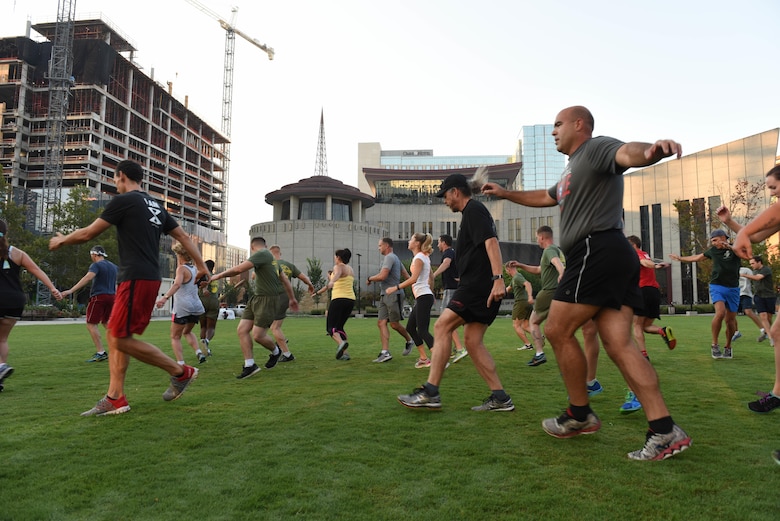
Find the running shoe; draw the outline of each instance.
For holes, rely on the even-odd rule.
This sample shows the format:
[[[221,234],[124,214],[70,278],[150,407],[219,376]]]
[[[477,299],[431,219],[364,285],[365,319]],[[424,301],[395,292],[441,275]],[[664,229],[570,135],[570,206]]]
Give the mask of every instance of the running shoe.
[[[638,411],[638,410],[642,409],[642,406],[632,391],[627,391],[625,398],[625,403],[620,406],[619,413],[626,414]]]
[[[758,342],[762,342],[768,339],[768,337],[767,333],[763,330],[762,329],[761,334],[757,339]]]
[[[517,348],[518,351],[529,350],[533,349],[535,347],[531,344],[526,344],[522,346]]]
[[[492,393],[488,398],[484,400],[482,404],[471,408],[472,411],[486,411],[509,412],[514,411],[515,407],[510,397],[508,395],[506,400],[498,400]]]
[[[336,354],[336,359],[338,360],[342,359],[344,353],[349,346],[348,342],[344,341],[339,344]]]
[[[587,385],[588,395],[590,397],[594,396],[603,392],[603,388],[599,382],[597,381],[599,380],[594,380],[594,382],[591,386],[590,384]]]
[[[456,363],[461,360],[467,356],[468,356],[468,351],[464,348],[462,349],[457,351],[455,355],[452,359],[452,363]]]
[[[290,362],[295,360],[295,359],[294,355],[291,352],[283,353],[283,355],[279,360],[280,364],[282,362]]]
[[[344,361],[349,361],[351,358],[348,353],[344,353],[339,359],[339,360]]]
[[[0,383],[1,383],[14,372],[14,371],[13,367],[9,366],[7,364],[0,367]]]
[[[537,366],[546,363],[547,361],[545,353],[538,353],[540,354],[535,354],[531,360],[526,364],[529,366]]]
[[[170,378],[170,386],[163,394],[163,399],[166,401],[172,401],[178,399],[185,391],[188,387],[198,376],[198,369],[191,366],[187,365],[183,366],[184,372],[180,377],[172,376]]]
[[[413,340],[410,340],[406,342],[405,347],[402,353],[402,356],[407,356],[411,353],[412,349],[416,346]]]
[[[742,335],[740,331],[736,331],[732,337],[732,342],[733,342],[742,337]]]
[[[389,351],[381,351],[377,358],[376,359],[372,361],[376,363],[381,363],[386,362],[392,359],[392,356]]]
[[[772,456],[774,460],[777,464],[780,464],[780,450],[775,450],[774,452],[773,450]]]
[[[411,408],[432,408],[437,409],[441,408],[441,404],[440,395],[432,396],[429,395],[424,387],[418,387],[410,395],[399,395],[397,398],[400,403],[405,406]]]
[[[751,411],[759,413],[768,413],[775,409],[780,407],[780,398],[770,393],[757,392],[756,394],[760,397],[758,400],[748,403],[748,407]]]
[[[273,354],[272,350],[270,355],[269,353],[269,358],[265,365],[267,369],[273,368],[277,363],[282,354],[281,350],[277,345],[274,350],[278,350],[280,352],[276,355]]]
[[[206,356],[203,352],[197,354],[199,363],[201,364],[206,362],[207,360]]]
[[[81,416],[98,416],[122,414],[129,411],[130,407],[124,395],[116,400],[110,400],[106,395],[97,402],[96,406],[89,410],[81,413]]]
[[[415,364],[415,368],[427,368],[431,366],[431,360],[428,358],[424,359],[418,359]]]
[[[100,353],[95,352],[93,355],[90,359],[86,360],[86,362],[98,362],[105,361],[108,359],[108,355],[106,352]]]
[[[674,335],[671,327],[661,327],[660,330],[661,335],[667,346],[671,351],[676,347],[677,341]]]
[[[601,428],[601,423],[598,417],[593,412],[589,413],[584,421],[578,421],[565,412],[557,418],[551,418],[545,419],[542,423],[542,427],[546,433],[557,438],[568,438],[583,434],[589,434],[597,432]]]
[[[721,356],[721,359],[731,359],[733,358],[732,353],[732,348],[730,347],[725,347]]]
[[[243,367],[241,373],[235,378],[240,379],[245,379],[250,377],[260,372],[261,368],[256,364],[251,365],[253,366],[247,367]]]
[[[662,434],[655,433],[648,431],[645,445],[642,449],[628,453],[629,459],[646,461],[655,460],[661,460],[669,458],[685,450],[691,446],[692,442],[691,438],[678,426],[675,425],[670,433]]]
[[[720,359],[722,356],[722,352],[721,352],[718,344],[712,344],[711,349],[711,355],[713,359]]]

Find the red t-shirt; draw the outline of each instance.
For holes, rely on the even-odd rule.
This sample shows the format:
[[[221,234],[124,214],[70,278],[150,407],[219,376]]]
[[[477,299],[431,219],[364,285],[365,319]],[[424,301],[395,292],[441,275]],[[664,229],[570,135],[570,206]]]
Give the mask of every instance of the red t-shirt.
[[[660,288],[660,287],[657,281],[654,268],[649,268],[640,264],[640,268],[639,287],[651,287]],[[640,261],[644,259],[652,260],[648,253],[641,250],[636,250]]]

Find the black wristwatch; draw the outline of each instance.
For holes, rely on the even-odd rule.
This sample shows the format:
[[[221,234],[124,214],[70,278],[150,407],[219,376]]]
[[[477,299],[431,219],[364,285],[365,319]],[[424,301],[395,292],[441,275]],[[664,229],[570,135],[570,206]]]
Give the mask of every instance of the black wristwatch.
[[[492,281],[494,281],[498,280],[502,278],[502,275],[493,275],[491,278]]]

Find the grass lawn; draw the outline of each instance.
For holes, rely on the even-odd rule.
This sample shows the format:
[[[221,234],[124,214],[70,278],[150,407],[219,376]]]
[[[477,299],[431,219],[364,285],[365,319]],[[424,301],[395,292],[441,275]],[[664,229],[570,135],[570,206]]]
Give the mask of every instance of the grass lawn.
[[[527,368],[531,352],[520,352],[509,318],[499,318],[485,336],[503,382],[518,408],[512,413],[477,413],[469,410],[490,394],[468,358],[448,368],[441,387],[443,410],[406,410],[394,398],[424,382],[428,371],[412,367],[417,356],[401,357],[403,340],[392,332],[392,362],[372,364],[380,348],[375,319],[352,319],[348,322],[351,362],[335,361],[335,344],[324,335],[324,318],[289,318],[284,328],[296,359],[243,381],[235,379],[243,364],[233,321],[219,321],[212,349],[215,355],[200,367],[200,377],[179,401],[167,403],[160,398],[169,381],[161,370],[132,361],[125,388],[132,411],[118,416],[81,418],[79,414],[93,406],[108,388],[108,363],[84,363],[94,351],[83,323],[19,325],[11,332],[9,363],[16,369],[0,395],[0,520],[288,520],[604,520],[777,520],[780,516],[780,470],[769,454],[780,447],[780,410],[762,416],[746,409],[756,390],[769,391],[773,381],[773,354],[768,342],[756,343],[752,325],[742,318],[744,337],[735,343],[733,360],[710,359],[710,316],[664,318],[660,324],[673,326],[679,341],[675,351],[668,351],[659,336],[648,336],[648,349],[673,417],[694,439],[691,449],[661,463],[629,461],[625,454],[644,445],[645,414],[619,415],[626,385],[603,351],[598,374],[605,391],[591,400],[604,425],[599,433],[560,441],[542,432],[540,421],[559,414],[568,402],[551,348],[547,347],[548,364]],[[153,321],[143,338],[171,353],[168,321]],[[256,347],[257,362],[263,365],[268,352]],[[195,355],[185,346],[188,363],[195,364]]]

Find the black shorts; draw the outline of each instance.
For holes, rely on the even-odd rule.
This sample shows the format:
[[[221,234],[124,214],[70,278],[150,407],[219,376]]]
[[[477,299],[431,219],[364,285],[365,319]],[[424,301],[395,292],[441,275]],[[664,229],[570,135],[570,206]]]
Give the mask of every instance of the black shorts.
[[[642,297],[638,286],[639,276],[639,259],[634,249],[620,230],[611,230],[590,235],[573,246],[566,254],[566,269],[555,293],[554,300],[618,309],[625,305],[637,310],[642,310]]]
[[[173,315],[172,320],[175,323],[181,325],[191,324],[195,324],[199,322],[200,315],[191,315],[179,317],[180,316]]]
[[[762,313],[775,314],[775,307],[776,297],[762,297],[754,296],[754,304],[755,308],[758,313]]]
[[[634,314],[641,317],[656,319],[660,319],[660,306],[661,296],[660,291],[658,288],[651,286],[640,287],[643,299],[643,310],[635,310]]]
[[[480,323],[489,325],[493,322],[497,315],[500,307],[501,300],[492,302],[491,306],[487,308],[487,301],[490,291],[486,293],[473,291],[466,287],[460,286],[455,292],[447,307],[463,318],[466,323]]]

